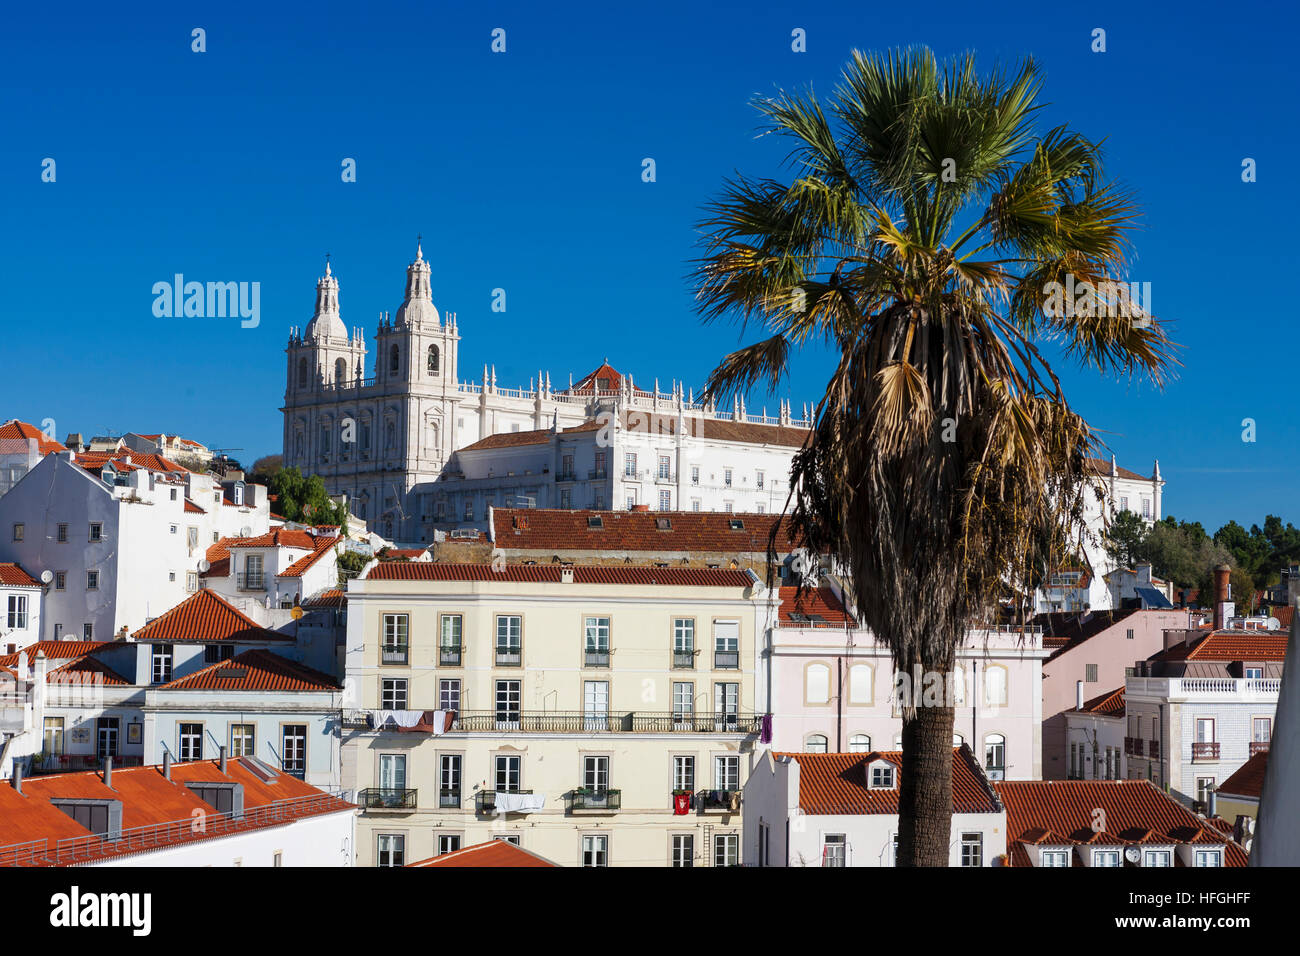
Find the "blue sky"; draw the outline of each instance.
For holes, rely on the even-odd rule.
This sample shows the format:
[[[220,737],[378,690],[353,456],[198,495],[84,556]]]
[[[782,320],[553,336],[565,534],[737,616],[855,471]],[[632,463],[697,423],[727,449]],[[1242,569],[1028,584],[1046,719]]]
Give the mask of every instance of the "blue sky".
[[[1287,397],[1296,309],[1285,229],[1295,220],[1294,10],[1257,4],[1226,16],[1209,4],[981,5],[937,3],[896,7],[851,3],[481,4],[380,3],[99,5],[12,8],[0,37],[0,275],[4,328],[0,418],[54,419],[57,433],[182,432],[249,462],[279,449],[287,330],[310,320],[316,279],[331,253],[345,323],[373,334],[377,313],[400,305],[405,268],[422,233],[437,306],[459,314],[462,379],[495,362],[500,385],[525,385],[542,367],[558,385],[608,359],[643,383],[678,378],[698,387],[719,357],[739,344],[735,327],[700,325],[686,281],[700,207],[733,170],[776,176],[784,149],[754,137],[753,95],[807,86],[829,94],[850,51],[926,43],[942,56],[973,49],[985,65],[1033,54],[1046,74],[1044,128],[1062,121],[1107,144],[1108,172],[1135,190],[1146,211],[1130,278],[1151,282],[1155,310],[1184,348],[1179,378],[1160,394],[1143,382],[1108,381],[1061,366],[1073,402],[1100,429],[1124,466],[1146,472],[1160,458],[1169,512],[1216,527],[1233,517],[1248,526],[1270,512],[1299,523],[1300,421]],[[152,286],[178,272],[193,280],[261,282],[261,324],[246,330],[236,319],[154,318]],[[799,406],[818,397],[830,365],[824,351],[801,355],[782,394]],[[506,54],[491,53],[491,30],[506,29]],[[1243,158],[1257,160],[1258,182],[1241,182]],[[207,52],[191,52],[192,28],[206,29]],[[1106,29],[1107,52],[1091,53],[1091,31]],[[357,160],[357,182],[341,182],[343,158]],[[791,52],[793,28],[806,30],[807,53]],[[506,289],[507,312],[490,311],[494,288]],[[1242,419],[1256,420],[1257,442],[1242,442]],[[656,160],[657,182],[641,181],[644,157]],[[56,182],[40,181],[44,158],[56,160]]]

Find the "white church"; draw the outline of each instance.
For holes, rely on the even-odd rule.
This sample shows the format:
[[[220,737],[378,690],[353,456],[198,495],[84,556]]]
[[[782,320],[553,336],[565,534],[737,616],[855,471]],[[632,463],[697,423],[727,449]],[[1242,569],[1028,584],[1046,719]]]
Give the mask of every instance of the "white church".
[[[352,513],[387,540],[423,546],[440,530],[485,528],[489,506],[771,512],[785,509],[791,460],[810,428],[810,407],[797,419],[784,401],[776,416],[750,414],[739,400],[725,410],[697,399],[692,390],[674,381],[667,392],[643,389],[605,362],[580,380],[556,389],[544,372],[526,388],[498,387],[494,367],[484,367],[480,381],[462,381],[458,363],[459,334],[454,313],[440,313],[432,301],[429,264],[419,250],[408,268],[404,298],[394,317],[384,314],[375,335],[376,356],[367,376],[367,346],[361,330],[344,325],[340,312],[338,280],[328,266],[317,284],[315,312],[305,329],[290,330],[284,415],[284,465],[321,476],[331,496],[347,495]]]

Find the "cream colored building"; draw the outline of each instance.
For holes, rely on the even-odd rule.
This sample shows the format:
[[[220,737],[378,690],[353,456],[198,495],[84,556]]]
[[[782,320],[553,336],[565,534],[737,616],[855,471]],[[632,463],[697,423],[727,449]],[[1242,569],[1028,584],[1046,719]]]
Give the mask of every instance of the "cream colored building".
[[[522,566],[387,562],[373,564],[348,587],[347,683],[344,695],[343,786],[358,794],[357,865],[398,865],[501,837],[564,866],[706,866],[741,864],[741,798],[763,723],[755,713],[755,618],[763,599],[761,584],[748,571],[703,568]]]

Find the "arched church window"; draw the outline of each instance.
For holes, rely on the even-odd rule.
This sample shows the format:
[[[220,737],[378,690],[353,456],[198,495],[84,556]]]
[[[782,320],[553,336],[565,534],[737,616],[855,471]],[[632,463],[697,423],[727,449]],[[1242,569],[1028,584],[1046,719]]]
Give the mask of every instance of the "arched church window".
[[[344,383],[347,377],[347,364],[345,359],[339,357],[335,364],[335,379],[336,383]]]
[[[390,373],[398,373],[400,369],[400,351],[398,345],[393,345],[390,350]]]
[[[439,366],[440,356],[438,347],[435,345],[430,345],[428,351],[427,370],[430,375],[439,375]]]
[[[298,367],[298,387],[305,388],[308,383],[308,364],[306,358],[299,358]]]

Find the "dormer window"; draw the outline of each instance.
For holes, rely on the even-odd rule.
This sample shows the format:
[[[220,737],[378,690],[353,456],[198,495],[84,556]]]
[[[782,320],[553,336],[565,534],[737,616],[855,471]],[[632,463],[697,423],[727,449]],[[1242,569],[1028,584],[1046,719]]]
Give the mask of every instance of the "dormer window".
[[[236,482],[233,487],[232,491],[233,501],[235,505],[243,505],[244,501],[244,486],[242,482]]]
[[[101,473],[101,478],[106,484],[111,485],[115,484],[116,473],[111,467],[105,467]]]
[[[743,519],[731,518],[728,522],[730,530],[744,530],[744,526]]]
[[[869,766],[869,785],[871,789],[893,789],[895,785],[895,767],[890,763],[883,761],[879,761]]]
[[[672,530],[671,518],[660,517],[656,519],[656,526],[657,530],[666,531]]]
[[[1067,849],[1042,849],[1039,855],[1039,867],[1069,867],[1069,859],[1070,851]]]

